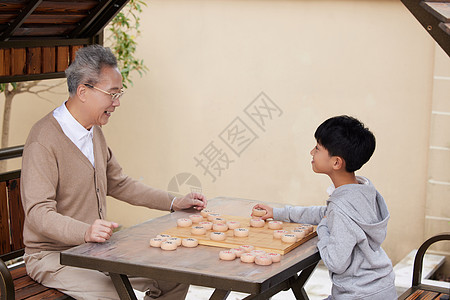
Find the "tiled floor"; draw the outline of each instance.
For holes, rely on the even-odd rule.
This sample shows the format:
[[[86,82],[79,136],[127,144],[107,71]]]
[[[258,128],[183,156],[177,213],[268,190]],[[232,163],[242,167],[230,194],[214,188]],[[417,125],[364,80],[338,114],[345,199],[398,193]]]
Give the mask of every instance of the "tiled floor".
[[[320,300],[326,298],[330,294],[331,288],[331,282],[329,278],[328,271],[323,265],[319,264],[307,283],[305,289],[310,299],[311,300]],[[188,293],[186,300],[205,300],[209,298],[213,292],[213,289],[196,286],[191,286]],[[277,294],[270,299],[274,300],[288,300],[295,299],[295,298],[291,290],[287,291],[283,291]],[[227,300],[239,300],[245,298],[248,294],[233,292],[228,296]]]

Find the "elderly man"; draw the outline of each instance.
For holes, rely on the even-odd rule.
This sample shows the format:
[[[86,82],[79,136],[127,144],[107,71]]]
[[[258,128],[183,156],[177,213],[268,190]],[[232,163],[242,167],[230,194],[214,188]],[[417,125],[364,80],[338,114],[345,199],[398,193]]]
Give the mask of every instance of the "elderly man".
[[[122,169],[107,144],[101,129],[107,123],[111,115],[120,104],[120,98],[123,94],[122,77],[118,68],[116,59],[109,49],[97,45],[87,47],[78,51],[75,60],[66,71],[69,94],[69,99],[34,125],[26,142],[23,155],[21,185],[22,199],[26,217],[24,227],[25,261],[28,274],[35,280],[46,286],[58,289],[77,299],[119,299],[110,277],[98,271],[62,266],[59,262],[59,253],[64,250],[88,242],[102,243],[109,239],[118,225],[106,220],[106,195],[111,196],[134,205],[138,205],[161,210],[179,210],[193,207],[199,210],[206,207],[207,201],[202,194],[191,193],[182,198],[173,197],[166,192],[148,186],[123,174]],[[184,299],[188,289],[187,285],[159,281],[135,277],[131,282],[134,288],[146,292],[146,298],[171,299]]]

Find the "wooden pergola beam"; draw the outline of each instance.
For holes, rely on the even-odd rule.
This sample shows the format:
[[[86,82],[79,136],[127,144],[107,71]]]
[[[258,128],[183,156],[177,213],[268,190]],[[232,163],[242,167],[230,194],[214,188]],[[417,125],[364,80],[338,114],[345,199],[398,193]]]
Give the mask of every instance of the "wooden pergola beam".
[[[22,10],[14,21],[14,22],[10,23],[8,28],[2,33],[0,35],[0,40],[4,41],[8,41],[11,36],[23,23],[33,12],[42,2],[44,0],[33,0]]]
[[[77,26],[75,30],[72,31],[69,37],[70,38],[77,38],[81,37],[86,30],[91,26],[93,22],[103,14],[105,9],[110,5],[113,0],[101,0],[94,10],[91,11],[89,17],[84,19],[82,23]]]

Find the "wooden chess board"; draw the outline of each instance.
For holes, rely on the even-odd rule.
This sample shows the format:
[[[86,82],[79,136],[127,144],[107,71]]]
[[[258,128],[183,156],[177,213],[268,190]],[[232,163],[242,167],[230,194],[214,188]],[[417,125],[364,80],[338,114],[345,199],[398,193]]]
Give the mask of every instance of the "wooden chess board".
[[[317,235],[314,226],[314,231],[300,240],[294,243],[286,243],[281,241],[281,239],[275,239],[273,236],[273,230],[268,228],[268,222],[266,222],[265,226],[260,228],[250,227],[250,217],[226,216],[220,216],[228,221],[236,221],[240,222],[240,227],[249,229],[249,237],[234,237],[233,230],[229,230],[226,232],[227,238],[223,241],[215,241],[210,239],[209,237],[212,230],[207,230],[206,235],[195,235],[191,234],[191,227],[174,227],[163,232],[163,234],[167,234],[173,237],[186,238],[196,238],[199,242],[199,244],[203,245],[226,248],[235,248],[244,245],[251,245],[255,247],[255,249],[263,250],[267,252],[274,252],[283,255],[309,240]],[[283,229],[289,232],[293,229],[304,224],[294,223],[283,223]]]

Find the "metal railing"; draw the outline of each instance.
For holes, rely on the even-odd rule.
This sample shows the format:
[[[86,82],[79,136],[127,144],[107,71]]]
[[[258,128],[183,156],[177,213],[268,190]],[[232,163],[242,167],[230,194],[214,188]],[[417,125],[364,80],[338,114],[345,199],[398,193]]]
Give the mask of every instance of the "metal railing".
[[[23,153],[24,145],[20,145],[22,146],[16,146],[5,148],[0,149],[0,160],[4,160],[14,158],[21,157]]]
[[[0,161],[19,157],[22,157],[24,146],[25,145],[19,145],[21,146],[16,146],[4,148],[0,149]],[[20,168],[19,170],[8,171],[0,174],[0,181],[5,181],[13,179],[20,178],[21,172]]]

